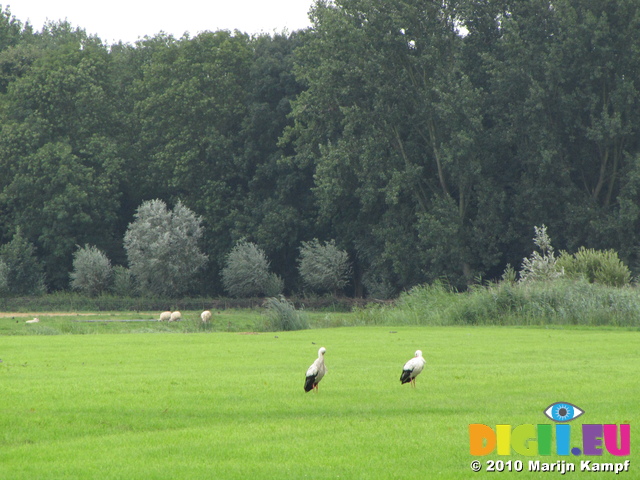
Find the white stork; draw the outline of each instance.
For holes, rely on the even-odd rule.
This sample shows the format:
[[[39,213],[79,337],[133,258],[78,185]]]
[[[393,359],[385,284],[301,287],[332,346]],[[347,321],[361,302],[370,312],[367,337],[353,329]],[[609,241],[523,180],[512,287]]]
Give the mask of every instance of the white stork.
[[[415,389],[415,380],[417,376],[421,373],[427,361],[423,358],[421,350],[417,350],[414,357],[405,363],[400,379],[401,384],[410,383]]]
[[[322,378],[323,378],[327,371],[326,367],[324,363],[324,355],[326,351],[325,347],[321,347],[318,352],[318,357],[308,369],[306,373],[306,378],[304,388],[305,392],[308,392],[312,390],[318,391],[318,384]]]

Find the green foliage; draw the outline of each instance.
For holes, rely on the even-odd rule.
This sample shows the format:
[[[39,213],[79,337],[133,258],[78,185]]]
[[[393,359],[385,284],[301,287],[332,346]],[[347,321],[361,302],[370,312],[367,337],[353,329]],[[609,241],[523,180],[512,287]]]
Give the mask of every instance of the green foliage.
[[[558,267],[563,269],[566,275],[573,278],[582,277],[586,278],[591,283],[600,283],[611,286],[621,287],[629,284],[631,280],[631,273],[629,269],[619,258],[617,253],[613,250],[605,250],[603,251],[581,247],[575,254],[569,254],[563,251],[557,261]]]
[[[104,252],[99,249],[95,246],[86,245],[77,249],[73,256],[73,270],[70,276],[72,289],[77,290],[90,296],[96,296],[108,290],[111,286],[113,279],[113,272],[110,261],[107,257]]]
[[[200,247],[209,260],[197,282],[179,281],[176,289],[198,294],[223,292],[221,269],[235,240],[246,237],[259,244],[290,290],[303,290],[295,257],[303,239],[332,238],[350,254],[354,293],[387,297],[422,283],[444,279],[457,288],[466,288],[477,278],[498,279],[506,263],[518,266],[528,253],[529,226],[548,224],[558,250],[577,251],[583,244],[599,250],[614,249],[635,275],[640,269],[640,92],[636,76],[640,68],[640,4],[633,0],[554,2],[536,0],[429,2],[338,0],[313,2],[310,29],[285,35],[249,35],[236,31],[202,32],[192,37],[159,34],[130,45],[109,45],[66,22],[49,22],[36,32],[0,6],[0,243],[8,243],[19,229],[34,246],[50,290],[67,289],[75,245],[97,245],[116,265],[127,263],[122,239],[138,205],[157,197],[174,206],[179,199],[200,217],[206,229]],[[523,273],[529,279],[543,271],[545,254],[540,252]]]
[[[264,289],[264,295],[269,296],[277,295],[282,293],[284,289],[284,280],[278,275],[274,273],[270,273],[267,278],[267,280]]]
[[[11,13],[9,6],[4,6],[0,4],[0,51],[1,51],[18,43],[23,27],[21,22],[13,15]]]
[[[29,56],[21,46],[28,35],[26,34],[31,34],[31,27],[27,25],[23,25],[21,21],[11,14],[9,6],[3,7],[0,3],[0,94],[5,93],[8,85],[15,78],[15,74],[21,69],[21,64],[24,59]]]
[[[241,133],[249,114],[249,72],[252,56],[248,35],[239,32],[218,31],[201,33],[193,38],[175,39],[161,35],[143,41],[137,53],[141,65],[135,73],[140,79],[134,82],[135,102],[134,124],[139,132],[135,145],[140,171],[135,173],[140,188],[147,198],[152,195],[164,198],[181,199],[202,217],[208,231],[202,242],[210,258],[218,268],[231,243],[231,234],[237,212],[242,211],[247,193],[246,187],[255,165],[244,160],[243,149],[246,139]],[[217,276],[218,272],[213,271],[210,276]]]
[[[640,327],[640,296],[636,287],[616,287],[563,278],[550,282],[502,282],[473,288],[466,292],[458,293],[439,284],[417,287],[401,295],[394,309],[384,306],[365,308],[357,313],[366,324],[426,325],[571,325]]]
[[[22,230],[38,249],[38,256],[42,260],[49,286],[53,289],[67,289],[72,255],[76,245],[89,244],[112,247],[116,239],[121,239],[117,221],[122,193],[123,163],[119,142],[123,130],[122,115],[116,111],[112,102],[112,84],[110,80],[111,58],[106,48],[80,30],[74,30],[66,23],[50,24],[37,39],[29,37],[0,58],[12,79],[1,99],[0,118],[0,205],[9,231]]]
[[[7,293],[9,282],[9,268],[7,264],[0,258],[0,295],[4,295]]]
[[[389,278],[381,274],[373,272],[366,272],[363,279],[363,284],[366,289],[367,297],[384,300],[393,298],[397,295],[397,291]]]
[[[301,239],[317,228],[315,224],[317,207],[313,195],[313,168],[309,165],[300,165],[285,157],[294,154],[293,145],[278,142],[284,128],[292,123],[290,104],[303,89],[302,84],[296,81],[293,70],[294,50],[304,43],[305,35],[299,31],[286,36],[278,34],[256,36],[252,41],[253,57],[249,70],[249,104],[242,128],[238,133],[243,145],[242,157],[246,175],[237,188],[242,190],[240,208],[229,211],[230,228],[219,233],[222,240],[230,233],[233,239],[248,238],[263,248],[273,265],[277,265],[279,274],[286,278],[290,289],[296,289],[297,275],[296,263],[292,260]],[[216,215],[216,223],[220,223],[220,215]]]
[[[296,72],[309,86],[294,102],[293,114],[296,124],[287,132],[296,143],[298,160],[316,164],[315,189],[323,219],[331,223],[340,244],[355,252],[354,261],[363,262],[356,270],[367,271],[372,267],[387,280],[401,283],[396,289],[445,276],[462,285],[471,280],[475,272],[496,266],[499,261],[502,238],[497,233],[506,203],[495,179],[482,166],[490,161],[477,146],[483,143],[484,91],[471,80],[473,74],[465,63],[465,42],[456,32],[459,13],[441,3],[419,4],[394,0],[383,4],[373,1],[347,2],[317,2],[312,10],[315,33],[298,51]]]
[[[179,201],[173,210],[169,210],[163,201],[158,199],[145,202],[139,207],[135,215],[135,220],[129,225],[124,240],[130,270],[142,291],[162,295],[177,296],[187,291],[194,276],[206,263],[208,257],[201,252],[198,244],[203,234],[201,219]]]
[[[287,331],[309,329],[309,321],[307,316],[304,311],[297,310],[292,302],[288,301],[285,297],[281,296],[279,298],[273,297],[266,298],[264,305],[266,310],[265,314],[266,320],[263,328],[267,331]]]
[[[45,290],[45,286],[43,268],[36,255],[35,247],[18,231],[10,242],[0,247],[0,260],[5,264],[6,284],[6,293],[13,296],[22,295],[42,294]]]
[[[306,287],[313,291],[318,293],[329,292],[335,293],[346,286],[349,280],[351,272],[350,264],[347,252],[336,247],[334,239],[323,244],[317,239],[306,242],[302,242],[298,261],[300,274]]]
[[[449,312],[460,299],[459,294],[447,284],[442,282],[435,282],[431,284],[426,284],[415,287],[406,292],[402,293],[394,303],[388,303],[374,304],[357,310],[357,314],[364,325],[446,325],[450,323]]]
[[[504,271],[501,277],[501,281],[507,283],[512,284],[512,285],[516,283],[518,275],[517,271],[509,264],[507,264],[507,266]]]
[[[269,271],[269,262],[263,250],[253,243],[245,240],[240,240],[227,255],[226,262],[221,274],[225,289],[232,297],[251,297],[263,295],[272,296],[281,293],[283,286],[282,278]]]
[[[115,265],[112,270],[113,274],[112,293],[117,296],[128,297],[137,295],[135,280],[130,270],[122,265]]]

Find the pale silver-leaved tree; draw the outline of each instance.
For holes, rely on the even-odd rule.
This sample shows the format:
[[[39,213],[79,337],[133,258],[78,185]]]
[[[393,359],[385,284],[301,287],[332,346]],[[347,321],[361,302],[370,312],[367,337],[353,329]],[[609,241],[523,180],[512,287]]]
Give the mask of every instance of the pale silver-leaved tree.
[[[347,285],[351,274],[351,268],[347,252],[338,248],[335,244],[334,240],[322,244],[317,238],[307,242],[302,242],[302,246],[300,249],[300,256],[298,260],[299,265],[298,270],[306,287],[317,293],[326,293],[324,292],[336,293]]]
[[[231,296],[240,297],[275,296],[282,292],[284,286],[282,278],[270,271],[270,264],[263,250],[253,243],[243,239],[239,241],[227,255],[225,265],[221,273],[224,287]]]
[[[188,290],[195,275],[206,263],[208,258],[200,249],[199,243],[204,233],[200,217],[178,200],[173,210],[168,209],[164,201],[156,199],[143,202],[138,209],[124,237],[124,246],[126,250],[130,270],[142,292],[161,295],[174,296],[182,294]]]
[[[79,247],[73,255],[73,269],[70,275],[72,288],[90,296],[98,295],[106,291],[110,288],[113,276],[113,272],[111,263],[106,254],[95,246],[91,246],[87,244],[83,247]]]
[[[540,227],[534,226],[535,235],[533,241],[540,251],[535,251],[528,257],[523,259],[522,267],[520,271],[520,281],[525,282],[535,280],[549,280],[558,278],[564,275],[564,269],[559,267],[554,254],[554,250],[551,244],[551,240],[547,233],[547,228],[544,224]]]

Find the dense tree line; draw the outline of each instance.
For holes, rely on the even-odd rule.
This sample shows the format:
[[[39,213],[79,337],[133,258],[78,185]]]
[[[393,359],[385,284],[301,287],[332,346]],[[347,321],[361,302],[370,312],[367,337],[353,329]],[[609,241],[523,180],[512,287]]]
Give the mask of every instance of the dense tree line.
[[[348,252],[352,275],[348,290],[351,294],[391,295],[416,284],[444,278],[459,288],[481,278],[499,278],[507,264],[519,266],[528,254],[534,225],[547,225],[557,249],[575,252],[581,247],[616,250],[633,271],[638,272],[640,197],[640,4],[632,0],[456,0],[448,2],[417,0],[317,0],[311,9],[312,28],[294,33],[252,36],[241,32],[218,31],[177,38],[160,34],[129,44],[110,45],[64,22],[46,24],[38,31],[0,7],[0,244],[8,251],[19,241],[32,248],[48,290],[69,289],[73,262],[80,246],[98,248],[114,266],[129,267],[123,240],[136,211],[146,201],[157,199],[192,210],[202,221],[202,251],[208,262],[190,288],[192,294],[223,294],[222,270],[229,252],[242,240],[258,245],[289,292],[305,288],[297,268],[301,245],[318,238]]]

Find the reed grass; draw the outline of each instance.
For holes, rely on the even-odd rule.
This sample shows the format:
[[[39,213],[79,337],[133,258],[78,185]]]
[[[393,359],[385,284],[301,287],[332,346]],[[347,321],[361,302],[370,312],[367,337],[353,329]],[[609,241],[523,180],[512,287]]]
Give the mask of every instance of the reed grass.
[[[417,287],[402,295],[393,306],[375,306],[357,310],[357,317],[364,324],[383,325],[563,325],[606,326],[640,328],[640,292],[636,286],[615,287],[588,282],[584,280],[557,279],[552,281],[519,283],[504,282],[471,288],[468,292],[456,292],[441,284]]]

